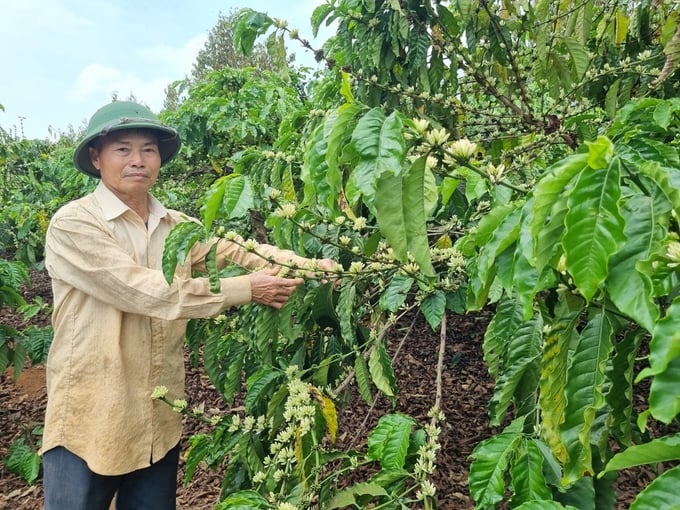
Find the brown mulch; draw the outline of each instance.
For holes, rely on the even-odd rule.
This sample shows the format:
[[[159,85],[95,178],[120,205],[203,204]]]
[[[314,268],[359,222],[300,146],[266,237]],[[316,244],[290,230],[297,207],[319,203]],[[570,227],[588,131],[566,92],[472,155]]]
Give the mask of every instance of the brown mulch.
[[[438,467],[434,477],[440,508],[446,510],[465,510],[474,508],[466,485],[469,465],[468,457],[476,445],[494,432],[488,427],[487,406],[494,387],[483,362],[481,345],[488,318],[485,314],[449,317],[444,368],[442,409],[447,417],[440,436],[441,450],[437,461]],[[339,411],[339,444],[358,448],[357,438],[363,438],[383,413],[397,411],[411,415],[423,423],[428,423],[427,413],[435,400],[437,354],[440,340],[438,332],[433,332],[420,316],[411,329],[412,316],[406,324],[394,330],[390,339],[391,355],[406,336],[395,362],[395,371],[401,388],[395,409],[385,398],[379,399],[371,410],[356,399]],[[0,458],[4,457],[11,443],[19,437],[34,438],[31,432],[43,419],[46,399],[44,366],[27,367],[15,383],[9,370],[0,376]],[[0,462],[0,510],[32,510],[42,508],[42,489],[40,479],[31,487],[18,476],[8,472],[4,464]],[[190,484],[178,488],[178,508],[195,510],[212,509],[219,499],[221,474],[199,468]],[[187,359],[187,397],[191,406],[204,402],[206,409],[213,407],[224,408],[221,399],[204,374],[190,366]],[[650,470],[641,469],[622,474],[617,485],[617,509],[627,508],[634,495],[654,477]],[[40,296],[48,303],[51,299],[49,280],[43,273],[34,273],[31,287],[24,290],[27,297]],[[186,423],[182,446],[185,451],[191,434],[210,430],[192,421]],[[21,327],[21,319],[0,308],[0,323]],[[44,315],[33,320],[44,323],[47,319]],[[183,478],[183,465],[178,478]]]

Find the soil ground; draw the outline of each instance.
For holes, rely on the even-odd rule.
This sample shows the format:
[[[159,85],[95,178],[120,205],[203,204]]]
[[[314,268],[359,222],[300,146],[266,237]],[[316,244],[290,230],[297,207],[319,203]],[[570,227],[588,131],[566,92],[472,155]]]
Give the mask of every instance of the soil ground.
[[[469,455],[477,444],[495,432],[488,426],[487,407],[493,386],[482,358],[482,340],[489,315],[477,314],[448,317],[442,406],[446,419],[441,436],[441,451],[437,460],[438,467],[434,478],[441,510],[465,510],[474,508],[467,487]],[[401,327],[395,329],[390,340],[392,355],[405,338],[395,360],[395,370],[401,389],[396,409],[417,418],[421,423],[427,422],[427,412],[435,400],[437,354],[440,340],[438,332],[433,332],[421,317],[411,318]],[[4,458],[11,443],[19,437],[31,437],[30,431],[42,422],[46,402],[45,367],[40,365],[25,368],[16,383],[10,371],[0,374],[0,458]],[[0,510],[33,510],[42,508],[42,487],[40,478],[32,487],[0,463]],[[221,481],[221,474],[200,468],[187,486],[180,484],[178,491],[178,508],[182,510],[212,509],[218,500]],[[340,440],[348,442],[365,436],[381,415],[392,410],[386,399],[381,399],[371,410],[353,400],[351,405],[339,411]],[[206,377],[187,362],[187,398],[191,406],[204,402],[206,407],[225,408],[220,397]],[[654,476],[649,470],[639,469],[621,475],[617,484],[617,509],[626,509],[632,499]],[[25,291],[26,297],[41,296],[45,302],[51,303],[50,281],[44,273],[33,273],[32,283]],[[186,450],[188,438],[206,427],[192,421],[186,423],[181,447]],[[21,327],[20,321],[7,310],[0,309],[0,323]],[[46,323],[50,318],[38,316],[33,321]],[[184,471],[182,465],[179,475],[180,481]]]

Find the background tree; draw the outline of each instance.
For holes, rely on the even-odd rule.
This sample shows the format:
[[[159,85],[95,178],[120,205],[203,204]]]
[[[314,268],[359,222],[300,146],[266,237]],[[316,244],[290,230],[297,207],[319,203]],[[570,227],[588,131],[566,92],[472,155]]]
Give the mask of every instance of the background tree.
[[[173,110],[180,104],[182,91],[190,84],[203,81],[211,71],[218,71],[226,68],[239,69],[250,67],[262,72],[278,70],[289,67],[285,55],[280,52],[278,47],[274,46],[277,52],[271,53],[265,45],[258,43],[254,44],[251,52],[247,55],[235,47],[233,27],[237,16],[237,11],[232,8],[227,15],[219,13],[217,22],[209,32],[207,40],[202,49],[200,49],[192,68],[190,76],[166,88],[166,95],[164,103],[164,110]]]
[[[208,34],[208,38],[204,46],[199,52],[192,67],[191,77],[192,81],[201,81],[210,71],[219,70],[227,67],[235,69],[241,69],[247,67],[253,67],[261,71],[276,71],[281,63],[275,60],[264,45],[258,43],[254,45],[253,51],[246,55],[235,47],[233,42],[234,38],[233,27],[237,11],[232,9],[227,15],[219,14],[217,22]]]

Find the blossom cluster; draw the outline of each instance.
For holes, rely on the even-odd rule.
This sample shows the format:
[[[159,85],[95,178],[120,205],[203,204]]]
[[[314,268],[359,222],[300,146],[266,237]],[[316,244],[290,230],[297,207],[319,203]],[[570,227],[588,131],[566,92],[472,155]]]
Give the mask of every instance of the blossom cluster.
[[[436,468],[436,458],[437,452],[440,448],[439,439],[442,430],[436,425],[445,419],[444,413],[437,409],[433,408],[428,413],[432,419],[432,423],[424,427],[427,439],[425,443],[419,447],[417,460],[414,469],[414,474],[416,478],[420,483],[420,487],[416,494],[416,498],[421,501],[429,497],[434,497],[436,490],[435,485],[427,478],[433,473]]]
[[[270,472],[274,481],[279,483],[286,476],[293,471],[297,462],[295,445],[299,439],[311,431],[314,425],[314,420],[316,409],[312,401],[312,396],[309,385],[299,380],[297,367],[291,367],[286,371],[291,378],[288,384],[288,397],[285,403],[283,416],[286,424],[283,429],[279,431],[270,447],[269,455],[264,458],[263,463],[266,470]],[[259,471],[253,477],[253,483],[263,483],[267,478],[267,472]]]

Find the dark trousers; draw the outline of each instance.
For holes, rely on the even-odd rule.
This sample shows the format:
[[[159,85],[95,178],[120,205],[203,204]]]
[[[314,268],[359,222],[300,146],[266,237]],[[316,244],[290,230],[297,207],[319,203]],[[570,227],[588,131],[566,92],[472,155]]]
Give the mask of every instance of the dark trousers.
[[[99,475],[91,471],[83,460],[63,447],[53,448],[43,454],[43,480],[45,499],[45,510],[108,510],[115,495],[117,510],[176,510],[177,473],[179,454],[179,444],[163,458],[148,467],[124,475],[112,476]]]

